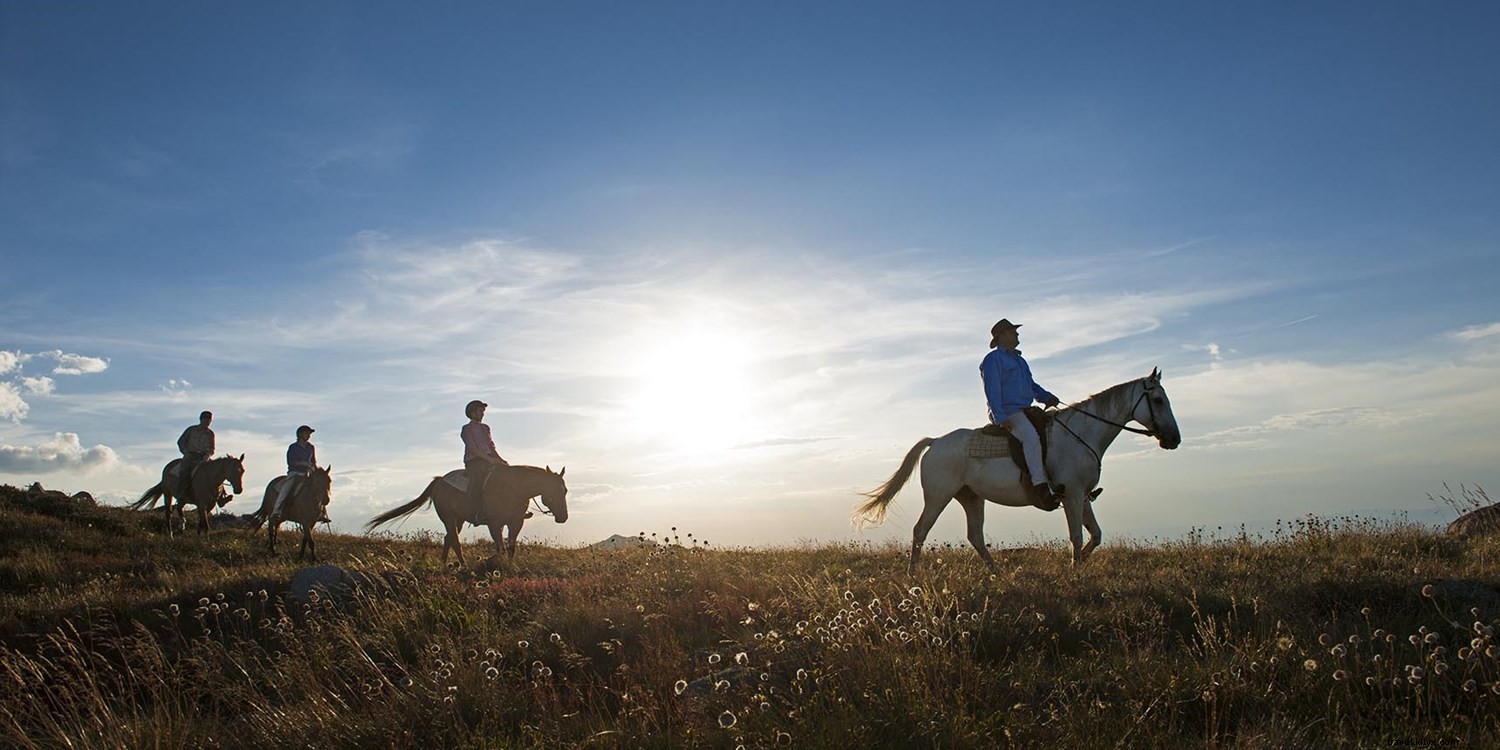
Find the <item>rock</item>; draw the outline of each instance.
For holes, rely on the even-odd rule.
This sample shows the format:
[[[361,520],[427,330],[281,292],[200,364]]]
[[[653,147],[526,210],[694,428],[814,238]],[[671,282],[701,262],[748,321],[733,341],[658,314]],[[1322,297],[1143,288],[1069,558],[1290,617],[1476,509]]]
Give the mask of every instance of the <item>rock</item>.
[[[657,542],[644,539],[638,536],[628,536],[616,534],[608,538],[590,545],[590,549],[613,549],[647,547],[657,546]]]
[[[1500,503],[1494,503],[1477,509],[1464,514],[1449,524],[1445,530],[1447,534],[1466,537],[1493,534],[1500,530]]]
[[[351,601],[357,592],[374,592],[383,591],[387,588],[385,582],[377,577],[361,571],[350,571],[336,565],[326,564],[298,570],[289,582],[287,600],[310,603],[314,591],[321,597],[328,597],[341,604]]]

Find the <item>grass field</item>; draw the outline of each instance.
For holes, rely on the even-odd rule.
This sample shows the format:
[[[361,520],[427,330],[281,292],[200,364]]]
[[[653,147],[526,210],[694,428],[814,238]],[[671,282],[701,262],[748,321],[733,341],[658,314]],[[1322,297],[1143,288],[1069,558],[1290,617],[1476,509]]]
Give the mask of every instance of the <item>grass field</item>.
[[[1178,541],[1110,544],[1075,571],[1063,545],[998,552],[999,571],[984,569],[971,549],[937,547],[916,577],[905,574],[905,550],[893,545],[711,550],[691,542],[613,551],[523,545],[514,563],[459,570],[438,567],[436,539],[319,535],[323,560],[363,574],[371,585],[349,595],[288,598],[295,559],[266,557],[261,539],[233,529],[167,539],[159,517],[0,487],[0,746],[24,748],[215,747],[541,748],[810,747],[872,748],[1099,747],[1492,747],[1500,744],[1499,542],[1448,538],[1417,525],[1349,519],[1297,519],[1264,536],[1192,536]]]

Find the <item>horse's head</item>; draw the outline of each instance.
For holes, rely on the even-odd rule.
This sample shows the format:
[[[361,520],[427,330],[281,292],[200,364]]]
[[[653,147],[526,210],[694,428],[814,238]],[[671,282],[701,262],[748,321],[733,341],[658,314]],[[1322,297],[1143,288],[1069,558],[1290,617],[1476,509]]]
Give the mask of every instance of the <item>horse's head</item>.
[[[243,492],[244,458],[246,454],[242,454],[238,457],[227,457],[223,459],[233,464],[226,470],[227,478],[231,484],[234,494],[239,494]]]
[[[549,465],[546,469],[547,474],[545,486],[541,494],[541,502],[552,514],[556,523],[565,523],[568,517],[568,511],[566,499],[567,489],[564,479],[565,467],[556,473],[552,472]]]
[[[316,467],[311,473],[308,480],[312,496],[318,500],[320,504],[325,504],[331,500],[331,466],[327,467]]]
[[[1181,434],[1167,394],[1161,383],[1161,374],[1159,369],[1154,368],[1152,373],[1141,381],[1144,390],[1132,413],[1131,418],[1145,426],[1156,437],[1161,448],[1169,450],[1177,448],[1181,443]]]

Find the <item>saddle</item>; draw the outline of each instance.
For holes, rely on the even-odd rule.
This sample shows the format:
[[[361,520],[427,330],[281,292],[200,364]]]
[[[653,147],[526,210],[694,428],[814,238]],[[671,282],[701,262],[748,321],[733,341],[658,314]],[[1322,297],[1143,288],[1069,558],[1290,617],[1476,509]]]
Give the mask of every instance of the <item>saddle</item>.
[[[976,458],[992,458],[1010,456],[1024,474],[1027,470],[1022,446],[1019,440],[1001,425],[995,424],[987,424],[973,433],[969,448],[969,456]],[[1030,406],[1024,412],[1041,439],[1042,455],[1044,463],[1048,454],[1049,446],[1047,438],[1049,425],[1054,417],[1038,407]]]

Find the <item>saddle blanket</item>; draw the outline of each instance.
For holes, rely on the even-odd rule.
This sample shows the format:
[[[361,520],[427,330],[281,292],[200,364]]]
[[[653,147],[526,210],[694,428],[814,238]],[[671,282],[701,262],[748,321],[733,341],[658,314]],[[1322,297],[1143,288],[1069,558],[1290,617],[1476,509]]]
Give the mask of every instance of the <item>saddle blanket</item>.
[[[976,458],[986,458],[1009,457],[1011,454],[1008,435],[990,435],[976,429],[972,434],[969,446],[969,456]]]
[[[468,484],[468,478],[464,469],[459,469],[448,472],[440,478],[451,486],[463,492],[467,492]]]

